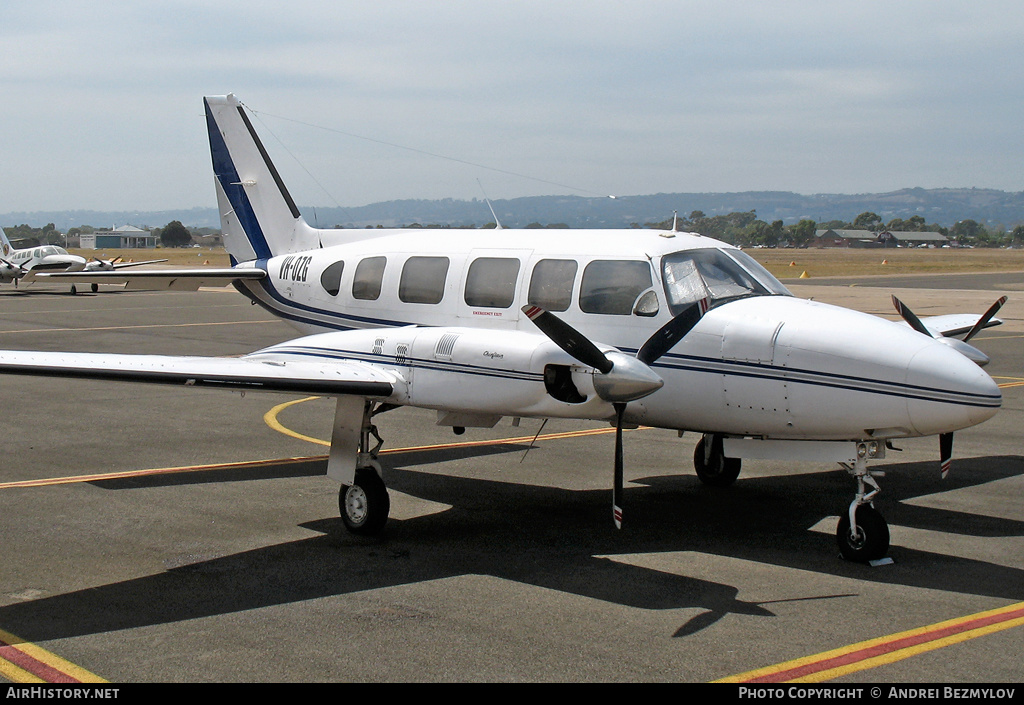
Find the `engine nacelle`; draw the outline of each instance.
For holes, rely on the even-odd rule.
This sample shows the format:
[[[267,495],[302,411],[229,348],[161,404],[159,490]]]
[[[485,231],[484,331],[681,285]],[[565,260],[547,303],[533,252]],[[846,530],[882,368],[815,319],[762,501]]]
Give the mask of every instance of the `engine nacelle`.
[[[407,327],[328,333],[307,337],[279,347],[316,347],[339,357],[371,363],[390,371],[399,379],[391,399],[395,403],[481,415],[537,417],[560,417],[606,419],[614,416],[613,406],[599,397],[594,388],[594,370],[583,366],[543,335],[519,331],[486,330],[456,327]],[[276,348],[269,348],[260,354],[273,354]]]

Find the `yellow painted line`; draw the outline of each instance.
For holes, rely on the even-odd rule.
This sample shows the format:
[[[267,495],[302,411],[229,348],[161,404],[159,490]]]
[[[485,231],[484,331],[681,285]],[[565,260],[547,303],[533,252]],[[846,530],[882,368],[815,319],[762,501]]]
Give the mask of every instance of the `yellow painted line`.
[[[1012,381],[1000,383],[997,385],[1001,388],[1006,388],[1020,386],[1024,386],[1024,378],[1019,377],[997,376],[993,376],[993,379],[998,380],[1012,380]]]
[[[0,630],[0,675],[15,683],[104,683],[109,682],[95,674],[14,635]]]
[[[327,455],[314,455],[283,458],[147,469],[17,481],[0,483],[0,490],[7,489],[50,486],[142,477],[156,475],[252,468],[313,462],[325,460]],[[519,437],[414,446],[381,450],[381,454],[396,454],[467,447],[476,447],[534,441],[534,436]],[[613,428],[603,429],[591,429],[540,435],[536,440],[554,440],[615,433]],[[282,432],[304,440],[329,447],[329,442],[295,433],[281,426]],[[285,403],[273,408],[279,410],[290,405],[318,397],[304,399]]]
[[[273,407],[264,415],[263,419],[267,426],[276,431],[285,435],[304,441],[329,447],[331,442],[301,434],[284,426],[277,419],[279,413],[291,406],[321,398],[314,396],[294,400],[277,405]]]
[[[264,416],[265,423],[274,430],[294,438],[330,448],[330,441],[308,436],[292,430],[283,425],[277,418],[280,413],[291,406],[320,398],[315,396],[300,399],[282,403],[269,410]],[[523,436],[519,437],[474,441],[468,441],[381,450],[381,454],[389,454],[463,447],[474,447],[499,444],[528,442],[534,440],[534,436]],[[600,428],[584,430],[555,433],[538,436],[537,440],[553,440],[614,433],[614,428]]]
[[[893,663],[924,653],[1008,629],[1024,625],[1024,602],[942,622],[932,625],[870,640],[837,649],[724,678],[714,682],[747,683],[824,682],[854,673]]]

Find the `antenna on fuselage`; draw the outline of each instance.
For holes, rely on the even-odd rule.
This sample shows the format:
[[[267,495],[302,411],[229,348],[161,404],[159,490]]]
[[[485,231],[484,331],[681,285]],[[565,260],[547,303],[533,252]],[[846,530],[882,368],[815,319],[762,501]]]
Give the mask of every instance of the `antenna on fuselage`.
[[[673,219],[672,232],[679,232],[678,227],[678,212],[674,211]]]
[[[501,224],[496,215],[491,202],[486,193],[478,177],[477,179],[478,185],[479,185],[484,196],[484,199],[487,204],[494,219],[496,226],[497,230],[503,229]]]

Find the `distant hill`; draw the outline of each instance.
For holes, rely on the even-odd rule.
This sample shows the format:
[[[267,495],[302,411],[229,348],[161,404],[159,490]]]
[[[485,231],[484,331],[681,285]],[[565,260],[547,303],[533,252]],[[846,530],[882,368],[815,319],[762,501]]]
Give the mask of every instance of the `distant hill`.
[[[769,222],[782,219],[787,225],[806,218],[820,223],[835,220],[850,221],[867,210],[878,214],[884,222],[919,215],[929,223],[948,227],[960,220],[971,219],[991,227],[1001,225],[1011,228],[1024,222],[1024,192],[1009,192],[987,189],[933,189],[911,188],[887,193],[846,195],[838,194],[803,195],[789,192],[686,193],[601,198],[570,196],[541,196],[492,201],[494,209],[503,227],[525,227],[531,224],[563,224],[573,228],[618,228],[669,220],[675,210],[684,218],[697,209],[710,216],[755,210],[759,219]],[[320,227],[364,228],[379,225],[390,227],[410,225],[479,226],[494,221],[487,203],[481,200],[392,200],[358,207],[301,207],[307,221]],[[60,231],[83,224],[101,227],[125,225],[161,227],[174,219],[193,227],[220,227],[216,208],[189,209],[143,212],[68,211],[0,214],[0,225],[9,226],[25,223],[38,228],[52,221]]]

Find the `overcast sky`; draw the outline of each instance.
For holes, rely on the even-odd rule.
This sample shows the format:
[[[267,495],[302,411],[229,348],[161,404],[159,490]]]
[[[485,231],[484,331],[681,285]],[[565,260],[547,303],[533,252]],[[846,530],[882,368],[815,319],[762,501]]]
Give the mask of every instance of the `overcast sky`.
[[[784,190],[807,194],[881,192],[906,187],[979,187],[1024,191],[1024,15],[1018,2],[926,0],[831,2],[797,0],[752,2],[492,0],[316,2],[197,2],[8,0],[0,5],[0,212],[78,209],[153,210],[216,205],[201,97],[232,92],[257,113],[256,126],[299,205],[352,206],[399,198],[503,198],[561,193],[575,195]]]

